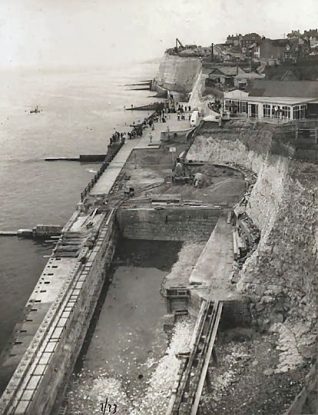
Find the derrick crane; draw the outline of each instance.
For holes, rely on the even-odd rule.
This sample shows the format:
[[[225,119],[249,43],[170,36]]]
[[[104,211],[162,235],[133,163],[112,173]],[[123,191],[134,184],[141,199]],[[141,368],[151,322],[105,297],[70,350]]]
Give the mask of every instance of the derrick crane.
[[[180,46],[181,49],[184,49],[184,47],[180,40],[177,38],[176,39],[176,50],[178,50]]]

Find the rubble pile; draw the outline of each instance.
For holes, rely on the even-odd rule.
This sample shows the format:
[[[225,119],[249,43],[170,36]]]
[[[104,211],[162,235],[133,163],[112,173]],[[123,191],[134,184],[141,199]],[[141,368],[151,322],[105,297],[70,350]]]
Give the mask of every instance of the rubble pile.
[[[179,353],[182,353],[189,348],[190,343],[194,327],[194,320],[188,317],[186,319],[178,321],[175,325],[171,341],[164,356],[160,360],[150,380],[144,396],[142,400],[130,413],[132,415],[142,414],[147,415],[165,415],[171,395],[171,391],[175,383],[180,364],[180,360],[175,356]]]
[[[216,414],[254,415],[284,414],[294,398],[301,390],[308,367],[303,365],[295,369],[289,369],[288,376],[280,370],[280,351],[277,347],[277,333],[262,334],[246,332],[249,329],[235,328],[221,335],[216,345],[216,351],[219,363],[209,368],[211,383],[210,388],[204,387],[200,408],[200,414],[205,415]]]
[[[178,320],[174,327],[171,340],[164,355],[160,359],[155,361],[153,357],[149,357],[145,364],[145,369],[152,369],[152,373],[148,379],[144,381],[134,382],[127,378],[120,378],[112,377],[102,367],[97,371],[92,371],[83,369],[80,373],[74,376],[74,380],[72,388],[67,395],[67,404],[66,411],[67,415],[92,415],[102,413],[101,409],[101,405],[107,401],[107,405],[112,405],[112,412],[114,409],[113,405],[117,405],[116,409],[116,413],[120,415],[160,415],[165,414],[169,401],[172,388],[175,382],[179,367],[180,362],[176,355],[188,349],[194,326],[194,320],[189,317]]]

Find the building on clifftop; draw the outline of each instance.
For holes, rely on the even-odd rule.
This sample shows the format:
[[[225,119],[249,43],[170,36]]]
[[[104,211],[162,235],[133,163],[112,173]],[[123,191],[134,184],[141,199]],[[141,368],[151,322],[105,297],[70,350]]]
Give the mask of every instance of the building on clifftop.
[[[235,90],[224,93],[224,109],[229,112],[232,116],[238,116],[262,120],[281,121],[287,121],[318,117],[318,81],[275,81],[255,80],[248,91]]]

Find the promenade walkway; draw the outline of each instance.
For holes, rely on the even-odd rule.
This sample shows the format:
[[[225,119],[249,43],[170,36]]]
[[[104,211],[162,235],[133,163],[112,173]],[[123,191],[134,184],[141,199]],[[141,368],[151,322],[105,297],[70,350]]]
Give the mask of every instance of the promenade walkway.
[[[128,140],[126,142],[119,151],[110,164],[104,172],[90,192],[91,195],[108,195],[117,178],[130,155],[132,151],[140,140],[138,137],[138,139]]]
[[[126,162],[134,149],[138,149],[155,148],[160,145],[160,140],[161,132],[165,131],[169,128],[170,131],[178,131],[187,130],[190,128],[190,124],[188,120],[177,120],[177,114],[169,114],[166,123],[159,122],[155,124],[155,129],[153,130],[148,127],[144,130],[142,137],[126,141],[122,148],[121,148],[108,167],[104,172],[90,192],[91,195],[108,195]],[[153,136],[150,144],[150,134]]]

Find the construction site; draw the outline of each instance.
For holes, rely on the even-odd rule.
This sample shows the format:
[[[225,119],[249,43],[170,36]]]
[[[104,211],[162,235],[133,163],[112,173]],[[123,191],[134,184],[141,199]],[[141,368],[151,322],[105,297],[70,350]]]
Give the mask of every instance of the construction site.
[[[54,250],[25,308],[25,320],[17,327],[15,340],[2,364],[2,370],[8,374],[8,383],[0,401],[0,414],[32,414],[87,415],[103,413],[158,415],[232,414],[239,415],[285,415],[314,414],[317,407],[316,343],[317,339],[317,261],[318,121],[314,119],[286,119],[275,117],[265,120],[248,113],[242,117],[215,112],[215,99],[201,95],[206,75],[196,56],[167,53],[163,59],[155,85],[160,93],[168,93],[161,110],[153,113],[141,123],[142,134],[135,138],[111,144],[100,169],[82,193],[77,209],[62,230]],[[182,101],[187,89],[191,91],[190,100]],[[184,48],[179,40],[175,48]],[[192,124],[194,111],[198,116]]]

